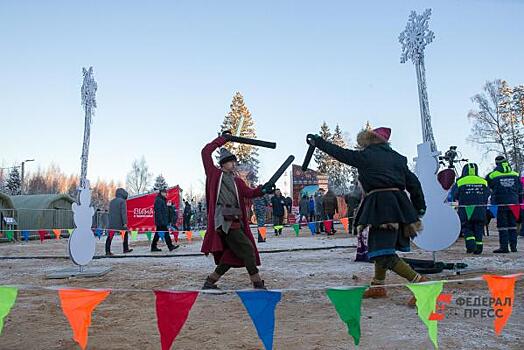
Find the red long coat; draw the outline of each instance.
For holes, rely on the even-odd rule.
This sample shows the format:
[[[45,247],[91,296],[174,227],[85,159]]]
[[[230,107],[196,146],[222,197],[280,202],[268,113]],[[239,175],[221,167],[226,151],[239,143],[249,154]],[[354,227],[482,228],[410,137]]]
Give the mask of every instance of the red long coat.
[[[214,224],[214,218],[219,188],[223,172],[213,164],[212,155],[214,151],[225,144],[226,140],[222,137],[218,137],[203,148],[201,154],[206,176],[206,187],[207,219],[208,225],[202,246],[201,251],[206,254],[212,253],[217,266],[220,262],[236,267],[241,267],[245,266],[242,260],[237,257],[224,243],[219,234],[215,231]],[[252,243],[255,253],[257,265],[260,265],[260,257],[252,234],[249,228],[249,223],[245,199],[264,196],[260,186],[256,188],[249,187],[241,178],[235,177],[235,182],[239,199],[239,205],[242,211],[242,219],[243,227],[245,228],[244,233]]]

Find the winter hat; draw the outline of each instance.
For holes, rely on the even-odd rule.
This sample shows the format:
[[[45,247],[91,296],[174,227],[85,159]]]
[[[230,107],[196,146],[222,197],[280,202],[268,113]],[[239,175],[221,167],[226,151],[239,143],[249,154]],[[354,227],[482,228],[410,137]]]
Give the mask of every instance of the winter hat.
[[[235,161],[237,161],[237,160],[236,156],[231,153],[231,152],[224,148],[221,148],[220,150],[219,163],[221,167],[224,163],[234,160]]]
[[[373,133],[384,140],[384,141],[388,142],[390,138],[391,134],[391,128],[381,127],[372,130]]]
[[[497,165],[502,163],[506,161],[506,158],[503,156],[500,155],[495,158],[495,162]]]

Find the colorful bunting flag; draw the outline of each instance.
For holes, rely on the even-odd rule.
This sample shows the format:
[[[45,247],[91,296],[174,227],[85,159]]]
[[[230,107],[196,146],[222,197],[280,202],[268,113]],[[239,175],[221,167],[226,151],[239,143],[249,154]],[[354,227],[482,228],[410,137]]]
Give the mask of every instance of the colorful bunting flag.
[[[203,230],[199,231],[199,232],[201,239],[205,239],[204,238],[206,234],[206,231],[204,230]]]
[[[60,289],[59,293],[62,309],[70,324],[73,331],[73,339],[79,344],[82,349],[86,349],[88,337],[88,332],[91,322],[91,315],[94,309],[110,294],[110,290],[96,290],[74,289]]]
[[[103,229],[99,228],[98,227],[95,231],[95,236],[100,240],[103,234]]]
[[[281,301],[281,292],[273,291],[239,291],[237,293],[253,322],[257,331],[257,333],[263,344],[266,350],[273,350],[273,343],[275,319],[275,311],[276,305]]]
[[[368,286],[362,286],[364,287],[359,287],[347,289],[328,289],[326,293],[331,302],[334,306],[340,318],[346,325],[348,329],[348,334],[353,337],[355,345],[358,346],[360,341],[361,335],[360,318],[361,320],[361,307],[363,295]]]
[[[73,234],[74,230],[75,229],[69,229],[67,230],[70,236]]]
[[[194,304],[198,295],[198,292],[182,292],[160,291],[154,291],[156,298],[156,304],[157,322],[161,340],[161,346],[162,350],[169,350],[187,319],[190,311]]]
[[[494,300],[493,307],[496,316],[494,319],[494,328],[497,335],[500,335],[511,315],[514,301],[514,291],[516,276],[483,275],[483,279],[487,282],[491,295]]]
[[[14,239],[14,231],[12,230],[7,230],[9,231],[5,231],[6,237],[8,240],[9,241],[15,240]]]
[[[165,238],[165,233],[164,231],[160,231],[159,230],[158,235],[161,241],[162,239],[162,242]]]
[[[324,227],[326,232],[329,233],[331,232],[332,228],[333,221],[331,220],[324,220]]]
[[[175,243],[178,243],[179,239],[179,231],[173,231],[173,235]]]
[[[258,230],[261,236],[264,240],[266,239],[267,229],[267,227],[263,226],[262,227],[258,227]]]
[[[349,234],[349,219],[346,217],[342,218],[341,217],[340,221],[342,224],[344,228],[344,230],[348,232]]]
[[[23,240],[27,242],[28,241],[30,236],[30,232],[26,230],[25,230],[21,232],[23,233],[22,234]]]
[[[17,288],[9,287],[0,287],[0,333],[1,335],[4,323],[4,319],[10,312],[15,303],[18,291]]]
[[[54,234],[56,239],[59,240],[61,235],[61,230],[59,229],[54,229],[52,230]]]
[[[45,239],[47,232],[46,230],[38,230],[39,237],[41,242],[42,243]]]
[[[275,225],[274,228],[274,230],[278,230],[276,231],[281,230],[283,229],[283,226],[281,225]]]
[[[150,231],[146,231],[145,233],[147,237],[148,241],[151,241],[152,232]]]
[[[133,240],[137,240],[138,236],[138,232],[137,230],[133,230],[129,233],[131,233],[131,239]]]
[[[188,241],[192,241],[192,237],[193,233],[192,231],[187,231],[186,233],[186,237]]]
[[[296,223],[298,224],[293,224],[293,228],[296,236],[298,237],[299,236],[300,228],[300,224]]]
[[[125,230],[120,230],[120,234],[123,241],[125,238],[125,236],[127,231]]]
[[[520,217],[520,205],[518,204],[513,204],[515,205],[510,205],[509,207],[513,214],[516,220],[519,221]]]
[[[315,236],[316,230],[316,223],[314,222],[310,222],[309,221],[308,226],[313,236],[314,234]]]
[[[435,313],[436,309],[437,299],[443,288],[443,282],[432,282],[434,283],[420,284],[408,284],[407,286],[413,293],[416,299],[416,304],[419,317],[426,326],[428,330],[429,337],[436,349],[438,349],[438,320],[430,320],[431,314]]]
[[[475,210],[476,205],[466,205],[465,208],[466,213],[467,217],[467,220],[470,220]]]
[[[488,208],[489,210],[492,214],[494,218],[497,218],[498,208],[498,206],[496,205],[490,204],[492,205],[488,205]]]

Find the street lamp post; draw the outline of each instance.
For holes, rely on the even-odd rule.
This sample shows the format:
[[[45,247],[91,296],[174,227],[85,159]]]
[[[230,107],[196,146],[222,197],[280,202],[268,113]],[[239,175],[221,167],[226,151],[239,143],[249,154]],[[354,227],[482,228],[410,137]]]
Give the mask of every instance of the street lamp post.
[[[24,194],[24,185],[25,167],[25,163],[35,161],[35,159],[27,159],[29,160],[24,160],[21,164],[21,177],[20,194]]]

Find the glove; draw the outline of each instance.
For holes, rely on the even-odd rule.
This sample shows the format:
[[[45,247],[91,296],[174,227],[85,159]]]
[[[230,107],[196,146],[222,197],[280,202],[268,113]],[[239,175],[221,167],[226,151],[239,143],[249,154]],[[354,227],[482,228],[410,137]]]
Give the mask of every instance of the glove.
[[[312,146],[316,146],[317,141],[320,139],[320,136],[315,134],[308,134],[306,137],[306,143]]]
[[[228,135],[232,135],[232,132],[229,130],[224,130],[221,134],[221,136]]]
[[[276,184],[267,183],[263,185],[261,191],[265,194],[270,194],[274,192],[276,188],[275,185]]]

